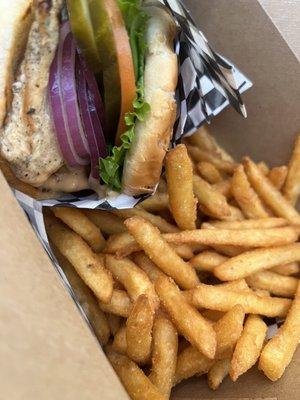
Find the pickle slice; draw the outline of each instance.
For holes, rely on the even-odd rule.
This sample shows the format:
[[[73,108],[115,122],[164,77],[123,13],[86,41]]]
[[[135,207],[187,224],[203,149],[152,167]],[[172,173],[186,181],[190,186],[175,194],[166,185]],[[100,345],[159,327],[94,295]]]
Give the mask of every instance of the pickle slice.
[[[89,67],[95,74],[99,73],[103,69],[97,46],[92,23],[90,16],[89,1],[87,0],[67,0],[67,5],[68,9],[71,28],[79,47],[82,52],[86,62]]]

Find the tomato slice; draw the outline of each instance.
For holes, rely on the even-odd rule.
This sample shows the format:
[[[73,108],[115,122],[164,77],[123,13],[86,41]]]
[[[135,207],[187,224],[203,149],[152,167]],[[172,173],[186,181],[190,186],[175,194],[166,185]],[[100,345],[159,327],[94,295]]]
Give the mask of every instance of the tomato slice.
[[[72,30],[84,54],[87,55],[87,63],[92,66],[94,72],[101,72],[103,77],[104,94],[104,98],[108,136],[115,140],[116,144],[120,144],[120,135],[126,130],[125,119],[124,119],[126,112],[132,111],[132,103],[136,95],[135,76],[131,50],[128,36],[121,12],[119,8],[116,0],[68,0],[70,19],[75,19],[71,24]],[[92,56],[96,53],[99,67],[98,68],[93,64],[96,59]],[[79,15],[80,10],[83,12]]]

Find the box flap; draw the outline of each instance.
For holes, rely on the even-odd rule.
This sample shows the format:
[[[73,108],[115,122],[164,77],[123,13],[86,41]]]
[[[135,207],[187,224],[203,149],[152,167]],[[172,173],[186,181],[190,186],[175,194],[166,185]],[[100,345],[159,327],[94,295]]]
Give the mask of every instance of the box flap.
[[[0,376],[1,398],[13,400],[54,399],[72,400],[103,399],[120,400],[128,398],[101,349],[82,318],[34,233],[1,174],[0,179],[0,258],[1,262],[0,275]]]

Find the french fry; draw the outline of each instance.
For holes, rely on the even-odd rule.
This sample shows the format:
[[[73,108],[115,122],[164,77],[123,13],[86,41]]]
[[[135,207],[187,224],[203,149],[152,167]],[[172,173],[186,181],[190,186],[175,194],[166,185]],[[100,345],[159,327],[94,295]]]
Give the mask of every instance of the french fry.
[[[220,385],[223,381],[225,377],[229,374],[230,368],[230,359],[226,359],[222,360],[219,360],[215,362],[208,372],[207,377],[208,386],[213,390],[216,390]]]
[[[119,330],[121,326],[122,322],[122,318],[116,315],[112,314],[106,313],[106,318],[112,335],[115,336],[116,334]]]
[[[285,218],[293,224],[300,224],[300,215],[284,196],[274,187],[267,177],[265,177],[253,162],[247,157],[244,162],[244,167],[251,184],[260,197],[265,203],[277,216]]]
[[[231,198],[232,197],[231,188],[231,179],[226,179],[218,183],[212,185],[213,189],[217,191],[223,195],[227,198],[227,200]]]
[[[112,235],[111,235],[107,241],[106,247],[103,252],[110,254],[114,254],[120,258],[125,257],[133,253],[141,250],[141,248],[135,240],[132,235],[131,236],[128,232]],[[178,245],[170,243],[170,245],[179,256],[184,259],[188,260],[193,257],[193,252],[190,246],[184,244]]]
[[[285,264],[276,266],[272,268],[271,267],[271,271],[275,272],[281,275],[288,276],[297,274],[300,272],[299,263],[295,262],[293,262],[291,263]]]
[[[230,257],[234,257],[248,250],[249,249],[241,246],[223,245],[211,245],[212,248],[219,253],[220,253],[223,255]]]
[[[240,376],[250,369],[257,361],[260,355],[263,345],[267,331],[267,326],[260,316],[256,315],[248,315],[243,331],[240,337],[237,342],[231,361],[230,376],[233,381],[236,381],[238,378]]]
[[[142,294],[146,294],[154,309],[157,308],[159,301],[152,283],[146,274],[135,264],[130,260],[126,258],[119,259],[111,255],[106,255],[105,260],[106,265],[113,275],[126,289],[130,297],[134,302]]]
[[[235,163],[225,160],[221,159],[216,153],[205,151],[198,148],[197,147],[188,145],[187,147],[190,157],[196,162],[206,161],[212,163],[219,171],[231,174],[233,173],[236,165]]]
[[[299,235],[297,230],[293,227],[279,227],[281,228],[253,229],[234,230],[232,229],[201,229],[189,231],[183,231],[164,235],[164,238],[168,241],[176,244],[193,243],[198,243],[210,246],[219,245],[229,245],[251,247],[259,247],[278,246],[288,244],[296,241]]]
[[[220,217],[221,220],[230,222],[231,221],[240,221],[245,220],[245,216],[244,215],[240,209],[232,205],[229,205],[230,213],[230,215],[226,216],[224,216]]]
[[[194,347],[190,345],[183,350],[178,356],[176,369],[174,381],[174,385],[176,385],[182,381],[182,380],[187,379],[196,375],[198,376],[207,373],[211,367],[213,365],[214,361],[206,357],[201,353]]]
[[[260,199],[256,193],[252,188],[248,180],[242,165],[239,165],[236,169],[233,175],[231,182],[232,185],[231,190],[233,196],[241,208],[244,214],[249,218],[265,218],[269,216],[269,215]]]
[[[215,286],[200,284],[196,288],[189,291],[189,296],[193,305],[198,308],[203,308],[226,312],[228,311],[237,304],[241,305],[246,313],[257,314],[263,315],[269,317],[285,317],[291,304],[291,300],[289,299],[273,297],[262,297],[252,292],[242,291],[236,291],[225,289],[219,286]]]
[[[237,279],[239,280],[234,280],[229,282],[225,282],[217,285],[219,287],[221,287],[225,289],[241,291],[250,291],[250,289],[245,279]]]
[[[94,293],[98,299],[104,302],[109,302],[112,295],[113,287],[113,280],[111,275],[101,262],[97,256],[90,248],[87,244],[79,235],[72,231],[53,216],[44,216],[47,224],[47,233],[51,241],[65,258],[73,265],[78,274]]]
[[[276,334],[266,345],[263,349],[259,361],[259,369],[261,369],[267,377],[273,381],[278,380],[283,374],[286,368],[289,364],[300,340],[300,283],[298,286],[296,294],[285,321]]]
[[[84,311],[93,328],[95,334],[100,343],[103,345],[107,344],[111,332],[107,317],[105,315],[101,310],[99,310],[98,304],[96,299],[92,292],[80,277],[77,273],[74,268],[68,260],[55,248],[53,248],[56,257],[59,264],[63,270],[74,292],[77,299]]]
[[[287,276],[283,276],[271,271],[260,271],[254,274],[253,274],[246,278],[246,280],[249,286],[256,289],[261,289],[266,290],[275,295],[285,297],[293,297],[296,291],[299,279]]]
[[[133,260],[148,276],[151,281],[151,282],[155,283],[158,278],[166,275],[145,255],[144,252],[138,252],[133,255]]]
[[[298,135],[296,141],[292,155],[292,156],[289,162],[288,168],[288,172],[285,184],[283,191],[284,195],[292,205],[296,205],[300,192],[300,135]]]
[[[208,151],[217,153],[220,158],[227,161],[232,162],[234,162],[232,158],[223,148],[219,146],[217,142],[214,138],[208,131],[206,127],[202,126],[203,127],[199,128],[197,132],[187,138],[187,142],[194,146],[199,147],[200,149]]]
[[[270,169],[266,163],[262,161],[258,163],[257,166],[264,175],[268,175],[270,171]]]
[[[167,193],[163,193],[157,192],[152,196],[151,196],[138,205],[148,212],[157,212],[163,210],[168,209],[169,205],[169,197]]]
[[[104,312],[110,313],[118,316],[125,317],[125,318],[129,316],[132,306],[132,303],[129,296],[127,295],[126,291],[122,290],[114,289],[110,301],[106,303],[99,301],[99,305],[100,309]]]
[[[114,352],[111,349],[106,352],[108,358],[120,379],[132,400],[166,400],[165,396],[162,395],[159,391],[151,382],[140,368],[132,361],[127,357]]]
[[[181,144],[172,149],[167,153],[165,162],[167,183],[168,188],[170,209],[178,227],[181,229],[196,229],[197,207],[197,202],[193,192],[193,172],[192,163],[187,153],[185,145]]]
[[[112,344],[112,350],[118,353],[125,355],[127,355],[127,350],[126,331],[126,326],[124,323],[115,334],[114,337]]]
[[[197,164],[197,171],[200,173],[201,177],[211,184],[219,183],[219,182],[223,181],[223,178],[218,169],[211,163],[206,161],[202,161]]]
[[[217,346],[215,355],[215,359],[226,359],[231,358],[234,349],[237,341],[242,333],[245,314],[243,307],[238,304],[236,304],[233,308],[228,311],[224,316],[215,323],[214,328],[216,334],[217,342]]]
[[[289,225],[288,221],[282,218],[270,217],[259,219],[250,219],[239,221],[217,221],[211,220],[206,223],[202,223],[202,228],[207,228],[208,224],[216,228],[223,229],[247,229],[268,228],[283,227]]]
[[[176,369],[178,345],[178,337],[176,329],[168,318],[160,317],[160,316],[155,319],[153,327],[153,339],[152,362],[151,372],[149,376],[150,381],[156,386],[163,395],[169,398],[173,383]]]
[[[206,214],[213,217],[218,218],[224,217],[226,216],[230,216],[231,212],[229,206],[225,197],[221,193],[217,191],[207,182],[198,176],[194,175],[193,179],[193,183],[194,193],[198,200],[198,204],[202,211]]]
[[[199,351],[209,358],[213,358],[216,350],[216,334],[210,323],[202,317],[200,313],[192,306],[187,301],[184,296],[172,280],[165,277],[161,277],[156,281],[155,286],[158,295],[164,307],[170,315],[172,320],[180,333]]]
[[[102,251],[106,243],[104,238],[99,228],[80,210],[76,208],[64,207],[53,207],[52,210],[56,217],[63,221],[65,224],[80,236],[89,244],[94,252],[98,252]]]
[[[133,217],[125,221],[125,224],[128,230],[140,245],[151,260],[165,273],[170,276],[183,288],[187,289],[196,286],[199,280],[195,271],[191,265],[182,260],[164,239],[157,228],[147,221],[139,217]]]
[[[102,232],[106,234],[116,234],[121,233],[126,231],[126,229],[123,223],[122,219],[114,215],[110,212],[101,210],[89,210],[87,209],[82,211],[85,213],[85,214],[101,231]]]
[[[217,278],[224,281],[244,278],[258,271],[272,268],[282,264],[286,264],[297,261],[300,261],[300,243],[295,243],[293,244],[284,246],[252,250],[239,255],[228,260],[214,269],[214,273]]]
[[[288,168],[285,166],[279,166],[281,167],[276,167],[272,168],[268,175],[268,179],[270,180],[274,187],[275,187],[279,190],[281,190],[283,187],[287,176]]]
[[[215,310],[207,310],[209,309],[201,311],[201,315],[205,318],[213,322],[217,322],[218,321],[224,316],[224,312],[219,311]]]
[[[197,271],[207,271],[211,272],[217,266],[221,264],[227,260],[228,258],[216,252],[212,251],[204,251],[194,256],[190,261],[190,262]]]
[[[142,218],[158,228],[162,233],[170,233],[177,232],[178,228],[168,222],[161,217],[157,215],[152,214],[146,211],[141,209],[133,208],[134,209],[118,210],[114,211],[115,214],[125,219],[137,216],[138,217]]]
[[[152,339],[152,331],[154,316],[154,312],[153,307],[147,296],[143,294],[138,297],[134,304],[126,322],[126,333],[127,353],[130,358],[139,364],[144,364],[150,359]]]

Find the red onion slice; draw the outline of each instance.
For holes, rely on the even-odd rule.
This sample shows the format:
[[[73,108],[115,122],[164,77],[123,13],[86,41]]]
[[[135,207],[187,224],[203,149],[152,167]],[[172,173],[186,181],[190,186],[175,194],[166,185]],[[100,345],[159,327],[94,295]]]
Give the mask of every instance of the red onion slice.
[[[61,81],[62,83],[61,88],[62,98],[67,120],[68,127],[70,132],[76,153],[83,159],[85,160],[85,164],[89,164],[89,149],[86,137],[85,136],[82,125],[78,106],[76,89],[75,74],[75,63],[76,47],[71,32],[66,35],[63,45],[61,73]]]
[[[99,158],[107,155],[106,143],[99,118],[97,112],[93,96],[88,87],[83,68],[81,66],[79,58],[76,59],[76,64],[77,91],[82,123],[87,134],[87,138],[89,146],[91,162],[91,175],[95,178],[99,178]]]

